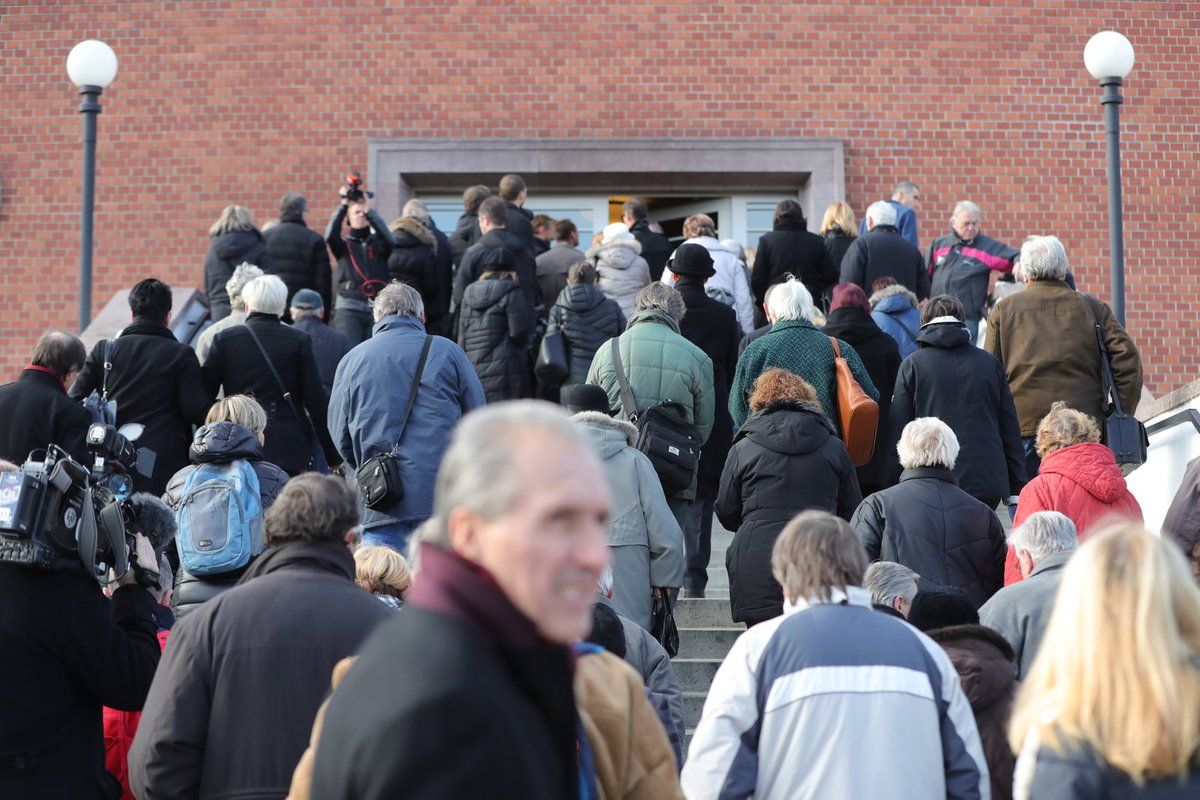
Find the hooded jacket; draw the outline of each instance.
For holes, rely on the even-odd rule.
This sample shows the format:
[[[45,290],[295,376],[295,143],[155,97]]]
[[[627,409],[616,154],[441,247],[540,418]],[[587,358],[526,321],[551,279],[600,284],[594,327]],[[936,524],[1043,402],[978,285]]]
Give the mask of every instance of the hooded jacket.
[[[852,516],[851,525],[857,531],[871,561],[880,560],[898,562],[917,572],[922,579],[938,585],[963,588],[977,609],[1001,587],[1004,572],[1005,538],[1003,529],[993,510],[959,488],[951,471],[938,467],[922,467],[904,470],[897,485],[867,497]]]
[[[707,249],[712,259],[715,272],[704,285],[704,290],[708,295],[733,308],[743,334],[749,333],[754,330],[753,298],[744,265],[739,258],[724,247],[717,239],[706,236],[699,236],[685,241],[680,244],[699,244]],[[661,279],[663,283],[671,286],[675,285],[674,275],[667,269]]]
[[[436,264],[437,242],[431,231],[418,220],[411,217],[403,217],[394,221],[391,227],[395,241],[395,246],[388,260],[388,271],[393,281],[400,281],[420,292],[425,308],[432,309],[436,306],[439,290]]]
[[[279,224],[270,228],[262,234],[267,255],[270,261],[270,273],[279,276],[287,286],[289,306],[292,298],[298,290],[306,288],[314,290],[321,295],[325,308],[332,308],[331,282],[332,278],[329,254],[322,236],[307,226],[302,214],[280,216]]]
[[[287,473],[263,459],[262,447],[252,432],[244,427],[231,422],[219,422],[199,428],[189,450],[189,459],[193,464],[182,469],[170,479],[163,499],[173,512],[178,512],[182,497],[182,490],[189,475],[202,463],[226,464],[238,459],[245,459],[254,471],[259,483],[260,496],[264,511],[271,506],[288,479]],[[172,605],[177,617],[181,618],[234,585],[241,576],[242,569],[230,575],[201,578],[193,576],[181,567]]]
[[[225,285],[239,264],[246,262],[258,266],[266,273],[272,273],[272,263],[267,255],[267,249],[261,233],[256,229],[244,231],[234,231],[213,237],[206,255],[204,269],[206,294],[210,311],[210,318],[215,322],[229,315],[231,306]]]
[[[867,294],[876,280],[885,277],[895,278],[898,284],[915,293],[919,300],[930,296],[930,281],[921,252],[902,236],[898,228],[892,225],[876,225],[872,230],[860,236],[851,244],[840,265],[841,282],[858,284]]]
[[[460,311],[458,341],[478,374],[489,403],[531,397],[531,381],[526,346],[536,321],[535,314],[517,285],[510,279],[494,277],[474,282],[466,289]]]
[[[760,309],[765,301],[765,292],[771,285],[783,282],[785,274],[793,274],[804,283],[817,304],[825,290],[837,283],[839,261],[834,261],[824,239],[817,234],[809,231],[806,223],[780,219],[772,231],[760,236],[751,277],[755,306]]]
[[[1098,443],[1084,442],[1053,451],[1042,459],[1038,476],[1032,479],[1021,491],[1013,527],[1020,526],[1031,514],[1043,511],[1057,511],[1066,515],[1075,523],[1081,543],[1089,536],[1097,524],[1110,517],[1119,517],[1141,523],[1144,519],[1139,503],[1130,491],[1110,448]],[[1005,568],[1005,585],[1021,580],[1014,549],[1010,547]]]
[[[597,287],[609,298],[616,301],[626,319],[633,317],[634,301],[639,291],[651,282],[649,268],[646,261],[640,256],[641,246],[635,239],[612,241],[586,250],[586,257],[596,265],[598,273]]]
[[[468,248],[477,242],[482,235],[480,230],[477,213],[464,213],[459,217],[454,230],[448,237],[453,266],[456,270],[460,264],[463,256]]]
[[[871,316],[880,329],[896,340],[902,360],[917,350],[917,338],[921,325],[916,295],[901,285],[897,284],[880,290],[869,297],[872,308]]]
[[[682,532],[669,507],[657,475],[648,458],[634,447],[637,431],[633,425],[598,412],[582,412],[573,419],[583,427],[603,464],[607,475],[613,504],[608,529],[613,577],[612,603],[616,611],[648,630],[651,623],[651,587],[680,587],[684,574],[684,548]]]
[[[1026,482],[1025,459],[1014,401],[1000,363],[986,352],[972,345],[968,331],[960,323],[937,323],[921,327],[917,339],[921,349],[901,363],[888,418],[888,427],[895,442],[906,424],[917,418],[938,417],[953,430],[961,446],[954,471],[960,487],[975,498],[992,503],[1020,492]]]
[[[607,297],[594,284],[572,284],[564,288],[549,311],[549,321],[546,333],[560,329],[567,340],[570,371],[565,384],[580,384],[586,382],[588,370],[599,347],[609,339],[619,336],[625,328],[626,319],[618,304]]]
[[[776,539],[788,521],[803,510],[822,510],[849,519],[862,499],[855,469],[832,424],[817,406],[807,402],[783,400],[772,403],[750,415],[739,431],[730,450],[721,479],[715,510],[723,527],[736,533],[725,558],[729,576],[732,617],[735,622],[759,622],[782,613],[783,591],[771,573],[771,553]]]

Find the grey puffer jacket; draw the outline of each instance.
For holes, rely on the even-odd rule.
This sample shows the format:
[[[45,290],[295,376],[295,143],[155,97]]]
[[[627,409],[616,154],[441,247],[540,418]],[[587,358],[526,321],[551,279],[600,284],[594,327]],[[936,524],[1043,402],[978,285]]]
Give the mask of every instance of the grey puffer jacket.
[[[198,428],[189,451],[190,465],[177,472],[170,480],[162,499],[176,513],[182,501],[182,491],[188,476],[202,463],[226,464],[238,459],[245,459],[254,471],[259,481],[260,496],[264,511],[271,506],[287,481],[289,476],[278,467],[262,459],[262,446],[254,434],[243,426],[230,422],[218,422]],[[236,584],[244,570],[237,570],[226,575],[201,578],[191,575],[181,568],[172,600],[172,606],[177,618],[181,618],[194,609]]]
[[[466,353],[480,380],[488,403],[531,397],[531,374],[527,357],[526,344],[535,324],[535,313],[516,283],[507,278],[493,277],[472,283],[465,291],[459,321],[458,343]]]
[[[631,318],[637,293],[651,282],[648,263],[640,256],[641,246],[635,239],[610,242],[587,250],[585,256],[596,265],[599,274],[598,287],[607,297],[616,301],[626,319]]]
[[[565,384],[578,384],[586,382],[587,374],[596,352],[607,340],[619,336],[626,324],[625,316],[616,302],[606,297],[594,284],[575,284],[564,287],[550,310],[547,333],[560,329],[567,340],[570,372]]]

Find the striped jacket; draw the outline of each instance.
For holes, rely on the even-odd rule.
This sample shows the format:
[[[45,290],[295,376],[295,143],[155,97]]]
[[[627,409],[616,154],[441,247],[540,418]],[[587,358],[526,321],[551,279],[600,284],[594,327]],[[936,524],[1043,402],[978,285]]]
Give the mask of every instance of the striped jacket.
[[[932,283],[931,295],[950,294],[962,301],[967,321],[980,320],[987,298],[990,271],[1004,273],[1012,272],[1014,261],[1019,257],[1020,250],[980,233],[968,244],[953,233],[934,240],[928,252],[926,261]]]
[[[688,800],[744,798],[802,800],[806,798],[990,798],[989,775],[973,715],[953,665],[940,646],[905,622],[871,610],[868,593],[851,586],[847,595],[835,590],[832,602],[786,603],[783,615],[750,629],[739,638],[715,676],[681,778]]]

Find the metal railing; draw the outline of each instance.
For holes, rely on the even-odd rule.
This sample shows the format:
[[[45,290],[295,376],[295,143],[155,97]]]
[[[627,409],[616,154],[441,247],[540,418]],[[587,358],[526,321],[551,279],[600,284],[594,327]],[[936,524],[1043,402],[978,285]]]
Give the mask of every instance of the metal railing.
[[[1177,413],[1156,422],[1151,425],[1147,426],[1147,435],[1151,436],[1171,428],[1184,424],[1190,423],[1197,432],[1200,433],[1200,411],[1193,409],[1189,409]]]

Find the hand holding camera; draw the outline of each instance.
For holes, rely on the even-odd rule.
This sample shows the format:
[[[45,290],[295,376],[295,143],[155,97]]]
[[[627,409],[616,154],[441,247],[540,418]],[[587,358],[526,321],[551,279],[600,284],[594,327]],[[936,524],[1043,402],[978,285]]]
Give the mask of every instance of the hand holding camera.
[[[348,173],[345,177],[346,183],[338,190],[344,205],[360,202],[373,197],[373,193],[363,190],[364,182],[360,174],[356,172],[354,173]]]

